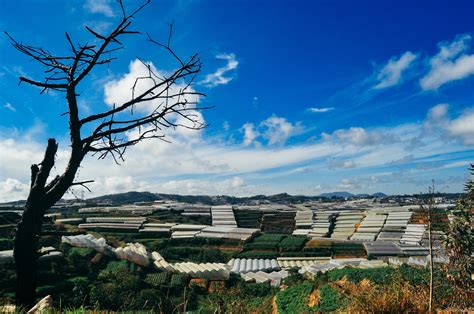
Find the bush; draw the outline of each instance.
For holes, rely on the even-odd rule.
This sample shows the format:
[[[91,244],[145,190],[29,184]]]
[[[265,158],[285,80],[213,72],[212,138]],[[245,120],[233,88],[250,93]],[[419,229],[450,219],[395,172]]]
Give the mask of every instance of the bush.
[[[258,283],[242,284],[241,288],[241,292],[246,296],[253,298],[254,297],[263,297],[268,295],[272,293],[272,289],[269,282],[265,282],[267,283]]]
[[[101,309],[113,310],[128,309],[133,307],[136,296],[136,292],[139,287],[139,281],[138,276],[133,273],[129,268],[127,262],[123,261],[113,261],[108,263],[107,267],[102,271],[99,274],[91,289],[90,294],[91,303]]]
[[[90,259],[94,256],[95,252],[92,248],[82,248],[78,247],[64,246],[65,250],[64,249],[64,254],[67,264],[71,269],[75,273],[82,275],[87,275],[90,270]]]
[[[87,277],[74,277],[67,280],[72,286],[72,291],[61,297],[62,301],[67,306],[75,307],[79,307],[85,304],[89,304],[89,294],[91,282]]]
[[[133,306],[135,310],[156,310],[156,312],[159,312],[159,308],[161,303],[162,295],[157,290],[153,289],[144,289],[137,293],[137,295],[134,301],[134,306]]]
[[[320,300],[316,310],[318,310],[322,312],[327,312],[334,311],[338,309],[343,306],[343,298],[334,288],[327,284],[323,285],[320,289]]]
[[[279,313],[290,313],[288,314],[297,313],[303,313],[311,310],[307,305],[309,297],[309,294],[313,291],[314,287],[312,283],[306,282],[301,284],[288,287],[287,289],[279,291],[276,296],[276,302]]]
[[[328,277],[330,281],[336,281],[340,280],[345,277],[351,282],[358,283],[364,279],[367,279],[374,283],[379,284],[388,284],[392,279],[395,272],[395,269],[388,267],[377,268],[371,269],[367,269],[349,268],[347,267],[342,269],[335,269],[328,272]]]

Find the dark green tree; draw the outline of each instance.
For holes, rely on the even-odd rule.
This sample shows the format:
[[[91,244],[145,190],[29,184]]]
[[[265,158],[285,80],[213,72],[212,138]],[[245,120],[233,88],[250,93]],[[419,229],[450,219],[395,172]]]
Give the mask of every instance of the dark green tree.
[[[445,268],[448,278],[453,284],[459,294],[469,299],[474,292],[474,287],[472,277],[474,270],[473,254],[474,240],[473,223],[472,216],[474,209],[474,164],[471,164],[469,171],[470,175],[465,185],[466,195],[458,201],[448,228],[445,245],[446,253],[449,259],[449,263]]]

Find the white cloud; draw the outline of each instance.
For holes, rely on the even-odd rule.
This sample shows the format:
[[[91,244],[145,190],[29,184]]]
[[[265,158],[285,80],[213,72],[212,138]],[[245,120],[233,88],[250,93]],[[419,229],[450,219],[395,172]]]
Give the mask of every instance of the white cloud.
[[[142,62],[136,59],[129,64],[129,72],[117,79],[106,82],[104,86],[105,103],[110,106],[118,106],[145,92],[154,86],[156,81],[160,81],[157,77],[163,78],[168,76],[168,74],[158,69],[150,62]],[[179,126],[175,129],[165,129],[161,132],[168,137],[168,140],[176,140],[176,136],[188,136],[196,138],[200,136],[201,132],[189,128],[205,122],[201,113],[194,110],[190,110],[185,113],[199,123],[196,124],[178,114],[168,113],[167,120]],[[164,108],[166,105],[171,106],[174,102],[187,100],[191,107],[194,103],[198,103],[200,99],[198,95],[186,95],[179,98],[177,96],[168,98],[168,104],[165,103],[163,99],[156,99],[149,101],[141,102],[133,107],[133,114],[146,114],[150,113],[158,108]],[[168,91],[169,95],[177,95],[183,92],[186,87],[186,92],[192,93],[195,91],[183,82],[177,82],[170,86]],[[153,96],[163,92],[163,89],[157,89],[152,93],[147,96]],[[148,78],[149,74],[148,65],[154,74],[153,79]],[[133,91],[132,89],[138,77],[148,77],[145,79],[138,80]],[[137,129],[133,132],[129,132],[127,136],[137,135]],[[132,115],[132,111],[125,113],[121,113],[121,115]]]
[[[449,117],[448,112],[449,107],[448,104],[438,104],[429,110],[426,121],[424,123],[424,130],[430,133],[441,134],[441,136],[448,140],[460,140],[466,145],[470,145],[474,144],[474,112],[473,108],[464,112],[456,118],[452,119]]]
[[[16,112],[16,109],[11,103],[7,102],[4,106],[4,108],[9,110],[13,112]]]
[[[348,129],[340,129],[335,131],[331,134],[326,133],[322,133],[323,140],[330,141],[334,141],[339,142],[346,143],[358,146],[364,146],[377,145],[390,142],[392,141],[392,134],[382,134],[381,130],[371,132],[364,129],[360,127],[352,127]]]
[[[408,69],[412,63],[418,57],[413,52],[407,51],[398,58],[396,57],[392,57],[385,66],[378,71],[377,76],[377,83],[374,87],[374,89],[380,89],[396,85],[400,83],[402,79],[402,75],[404,71]]]
[[[254,143],[254,142],[259,135],[255,128],[254,124],[250,123],[247,123],[243,125],[242,130],[244,134],[243,143],[246,146],[251,144]]]
[[[431,108],[430,109],[428,113],[428,120],[431,121],[436,121],[445,118],[445,117],[447,114],[449,105],[444,103],[443,104],[439,104]]]
[[[84,8],[91,13],[103,14],[104,15],[108,17],[112,17],[115,15],[113,10],[110,4],[110,0],[87,0],[84,5]]]
[[[226,60],[227,64],[223,67],[218,68],[214,73],[208,74],[206,75],[205,79],[200,82],[202,84],[207,87],[211,88],[220,85],[225,85],[229,83],[234,77],[233,73],[229,73],[237,69],[239,63],[236,59],[235,54],[231,53],[227,54],[223,53],[224,54],[218,54],[215,58]]]
[[[106,82],[104,86],[105,101],[109,106],[120,105],[132,99],[132,95],[137,96],[147,91],[155,85],[155,81],[159,82],[161,80],[156,77],[164,78],[169,76],[169,74],[156,68],[152,62],[142,62],[137,59],[130,62],[128,72],[117,79]],[[134,110],[147,113],[151,112],[163,103],[163,99],[155,99],[155,100],[144,102],[134,106]],[[186,86],[184,82],[177,82],[169,88],[169,94],[172,95],[177,94]],[[189,102],[199,102],[199,97],[194,95],[188,95],[185,99]],[[154,94],[150,94],[146,96],[152,96],[160,93],[163,89],[158,89],[154,90]],[[145,77],[147,78],[138,80],[134,90],[132,90],[136,80],[138,77]],[[153,76],[149,78],[149,71],[148,66],[157,77]],[[187,91],[190,92],[195,92],[192,88],[188,86]],[[170,102],[175,101],[179,98],[178,97],[170,98]]]
[[[325,113],[331,111],[335,109],[334,107],[326,107],[320,108],[312,107],[307,109],[309,112],[316,113]]]
[[[466,112],[456,119],[450,121],[446,129],[451,136],[461,138],[463,142],[467,145],[474,145],[474,112]]]
[[[357,166],[354,160],[330,160],[328,165],[329,165],[330,168],[338,168],[347,169],[354,168]]]
[[[456,37],[452,42],[442,42],[438,44],[439,49],[439,53],[431,58],[429,61],[430,65],[430,72],[420,80],[421,87],[425,90],[435,90],[447,83],[454,81],[463,79],[474,74],[474,54],[467,54],[470,48],[471,36],[467,34],[464,34]]]
[[[12,178],[8,178],[5,180],[0,182],[0,202],[8,201],[17,200],[24,198],[28,194],[29,190],[29,185],[21,182],[18,180]]]
[[[284,118],[273,115],[260,123],[261,132],[262,136],[268,140],[268,145],[282,145],[286,142],[288,138],[297,134],[301,132],[302,128],[300,124],[293,124],[289,122]]]
[[[243,143],[246,147],[251,144],[256,144],[258,147],[261,143],[255,140],[260,138],[266,141],[269,146],[276,145],[284,145],[289,138],[298,134],[304,129],[299,122],[294,124],[286,120],[285,118],[272,115],[272,116],[262,121],[256,126],[252,123],[245,123],[241,129],[244,134]]]
[[[246,146],[199,133],[169,132],[170,144],[159,141],[148,141],[140,143],[126,152],[124,163],[119,167],[109,160],[98,160],[90,155],[85,158],[77,180],[96,180],[91,186],[93,193],[84,192],[86,197],[104,194],[134,190],[171,193],[248,195],[252,194],[288,192],[301,193],[314,193],[314,186],[324,181],[324,190],[338,189],[340,184],[355,186],[357,182],[345,181],[341,183],[339,178],[332,178],[332,173],[347,176],[346,172],[390,166],[397,164],[418,162],[436,156],[465,151],[472,136],[472,111],[467,111],[453,118],[449,118],[447,109],[442,105],[432,109],[428,114],[427,121],[435,118],[443,120],[442,128],[449,138],[460,140],[443,142],[436,133],[424,133],[424,123],[365,129],[356,127],[338,130],[318,141],[287,145],[260,145]],[[30,173],[29,164],[41,161],[46,142],[42,133],[42,125],[38,122],[37,126],[28,131],[0,131],[0,181],[5,186],[4,190],[17,186],[18,194],[0,193],[0,200],[7,201],[26,197]],[[271,138],[264,132],[282,132],[274,138],[272,144],[284,141],[300,126],[281,117],[273,116],[256,125],[247,123],[247,137],[249,145],[265,140],[270,144]],[[60,145],[55,168],[52,175],[62,172],[65,167],[69,151],[68,138],[58,139]],[[291,176],[305,176],[309,171],[317,177],[304,190],[299,180]],[[423,134],[423,146],[415,146],[407,152],[407,146],[412,138],[416,138]],[[255,179],[264,176],[269,184],[255,183]],[[285,178],[285,185],[280,185],[276,182],[278,177]],[[317,178],[321,172],[325,178]],[[12,182],[9,178],[20,182]]]

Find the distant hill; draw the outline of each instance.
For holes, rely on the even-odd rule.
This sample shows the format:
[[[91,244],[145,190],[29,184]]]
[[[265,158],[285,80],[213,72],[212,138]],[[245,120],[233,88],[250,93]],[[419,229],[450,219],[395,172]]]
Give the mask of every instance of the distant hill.
[[[363,193],[361,194],[353,194],[349,192],[343,191],[335,191],[337,192],[333,192],[323,193],[319,195],[320,197],[331,198],[357,198],[376,197],[386,197],[387,195],[381,192],[379,192],[372,194]]]
[[[115,204],[128,204],[138,202],[150,202],[161,199],[158,195],[150,192],[141,192],[131,191],[131,192],[112,194],[91,198],[86,201],[89,203],[107,203],[109,202]]]
[[[152,202],[158,200],[169,200],[178,202],[195,203],[200,203],[208,205],[239,204],[264,203],[268,202],[284,204],[293,203],[293,204],[311,201],[316,201],[323,198],[319,196],[305,196],[297,195],[295,196],[284,193],[269,196],[261,195],[257,195],[249,197],[238,197],[223,195],[214,196],[204,195],[186,195],[168,194],[144,192],[137,192],[132,192],[113,194],[96,197],[88,199],[86,203],[110,203],[118,205],[127,204],[138,202]]]
[[[355,196],[354,194],[344,191],[339,191],[335,192],[323,193],[318,196],[322,197],[331,198],[335,197],[340,198],[350,198]]]

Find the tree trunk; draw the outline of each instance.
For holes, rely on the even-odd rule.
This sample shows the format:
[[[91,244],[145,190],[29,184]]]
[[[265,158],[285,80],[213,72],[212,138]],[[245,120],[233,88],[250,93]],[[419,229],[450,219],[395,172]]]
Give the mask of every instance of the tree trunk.
[[[31,187],[21,220],[17,227],[14,242],[14,256],[16,267],[17,276],[16,295],[16,304],[27,309],[31,308],[34,305],[36,297],[36,291],[38,248],[39,237],[41,231],[44,213],[53,203],[46,198],[46,182],[49,176],[50,171],[54,164],[55,155],[57,151],[57,142],[53,139],[49,139],[43,160],[39,166],[35,164],[31,166]]]
[[[16,265],[17,282],[16,291],[16,301],[17,305],[30,309],[35,303],[36,296],[38,248],[39,234],[42,226],[42,222],[45,209],[38,204],[26,204],[21,222],[18,225],[14,241],[14,257]]]

